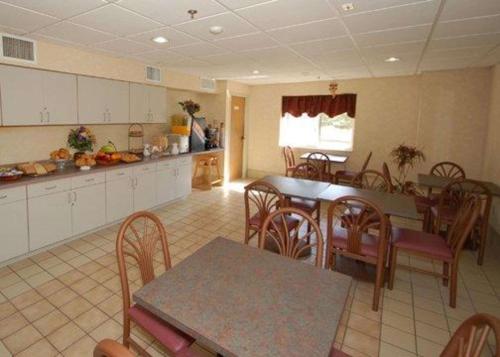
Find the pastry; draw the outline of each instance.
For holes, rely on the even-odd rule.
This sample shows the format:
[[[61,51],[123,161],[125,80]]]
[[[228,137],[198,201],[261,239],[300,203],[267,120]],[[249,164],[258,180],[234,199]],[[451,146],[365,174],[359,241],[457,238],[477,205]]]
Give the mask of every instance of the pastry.
[[[84,154],[85,155],[81,155],[75,162],[75,166],[79,167],[83,167],[88,166],[86,167],[91,167],[96,165],[96,162],[93,156],[92,155]]]
[[[60,149],[53,151],[50,154],[51,159],[54,160],[69,160],[71,157],[70,153],[67,149],[63,148],[60,148]]]
[[[122,153],[121,156],[121,160],[124,162],[129,163],[136,162],[141,160],[139,156],[132,153]]]

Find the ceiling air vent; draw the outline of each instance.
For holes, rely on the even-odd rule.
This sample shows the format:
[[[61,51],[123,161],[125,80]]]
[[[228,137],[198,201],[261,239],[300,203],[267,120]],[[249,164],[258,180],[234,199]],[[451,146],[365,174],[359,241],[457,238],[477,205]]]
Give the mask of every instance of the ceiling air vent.
[[[161,69],[159,68],[150,66],[146,66],[146,80],[154,82],[161,82]]]
[[[205,78],[200,78],[200,86],[202,90],[209,91],[215,91],[216,89],[216,81],[215,79]]]
[[[0,34],[1,38],[1,49],[0,56],[4,58],[17,60],[21,61],[32,62],[32,63],[36,62],[36,44],[33,40],[25,38],[15,36],[7,34]]]

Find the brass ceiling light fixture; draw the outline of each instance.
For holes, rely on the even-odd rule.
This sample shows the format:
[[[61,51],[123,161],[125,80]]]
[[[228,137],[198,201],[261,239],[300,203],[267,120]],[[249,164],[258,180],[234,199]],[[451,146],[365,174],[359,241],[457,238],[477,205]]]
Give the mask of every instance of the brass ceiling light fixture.
[[[190,15],[191,20],[192,19],[194,19],[196,14],[198,13],[198,11],[194,9],[191,9],[186,12]]]
[[[334,81],[332,81],[329,85],[329,91],[331,94],[333,99],[334,97],[335,99],[337,88],[338,90],[338,83]]]

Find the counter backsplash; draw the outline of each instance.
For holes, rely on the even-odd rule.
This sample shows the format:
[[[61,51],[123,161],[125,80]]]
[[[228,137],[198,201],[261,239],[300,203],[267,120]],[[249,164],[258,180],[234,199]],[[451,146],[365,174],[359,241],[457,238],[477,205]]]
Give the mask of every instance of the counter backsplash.
[[[42,127],[39,126],[35,127],[0,127],[0,165],[29,161],[34,161],[48,159],[50,152],[61,147],[66,147],[67,137],[69,130],[78,126],[48,126]],[[128,149],[128,132],[129,124],[123,125],[86,125],[95,134],[97,141],[95,147],[95,151],[110,140],[116,145],[118,150],[124,150]],[[150,141],[153,136],[165,133],[167,129],[167,124],[144,124],[145,138],[145,142]]]

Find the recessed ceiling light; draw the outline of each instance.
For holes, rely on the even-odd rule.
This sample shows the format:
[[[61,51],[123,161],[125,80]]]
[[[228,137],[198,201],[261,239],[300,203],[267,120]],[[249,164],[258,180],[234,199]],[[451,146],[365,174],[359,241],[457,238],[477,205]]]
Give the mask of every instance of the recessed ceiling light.
[[[390,57],[386,59],[385,58],[385,62],[390,62],[388,63],[396,62],[400,61],[400,58],[396,57]]]
[[[162,36],[158,36],[151,39],[151,40],[156,43],[161,44],[169,42],[167,41],[169,40]]]
[[[211,26],[209,29],[210,33],[214,34],[215,35],[221,34],[223,31],[223,27],[221,26]]]
[[[341,5],[342,9],[347,12],[348,11],[350,11],[354,10],[354,6],[353,3],[345,3]]]
[[[258,70],[253,70],[252,74],[253,73],[255,75],[259,74],[261,72]]]

